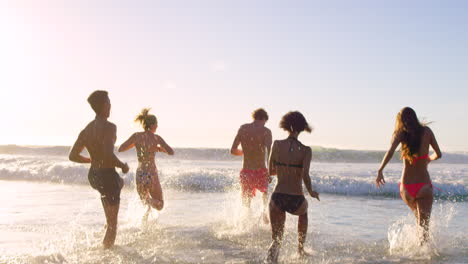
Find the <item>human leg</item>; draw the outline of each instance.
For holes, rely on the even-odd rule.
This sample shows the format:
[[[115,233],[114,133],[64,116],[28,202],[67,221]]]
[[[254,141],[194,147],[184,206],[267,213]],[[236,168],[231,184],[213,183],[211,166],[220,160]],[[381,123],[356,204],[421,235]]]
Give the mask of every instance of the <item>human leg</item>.
[[[151,196],[151,206],[159,211],[163,209],[164,205],[164,201],[162,189],[157,175],[151,177],[151,186],[149,191]]]
[[[120,202],[118,202],[114,204],[110,204],[104,200],[102,202],[106,218],[106,232],[103,241],[103,245],[105,249],[107,249],[113,246],[115,242],[117,230],[118,215]]]
[[[429,237],[429,229],[430,219],[433,201],[433,197],[432,186],[428,184],[421,188],[416,199],[417,222],[423,233],[422,234],[421,242],[423,243],[428,241]]]
[[[272,232],[272,242],[268,250],[267,261],[270,263],[276,263],[278,259],[279,251],[284,231],[284,227],[286,216],[285,212],[278,208],[275,204],[273,200],[270,200],[269,210],[270,212],[270,220]]]

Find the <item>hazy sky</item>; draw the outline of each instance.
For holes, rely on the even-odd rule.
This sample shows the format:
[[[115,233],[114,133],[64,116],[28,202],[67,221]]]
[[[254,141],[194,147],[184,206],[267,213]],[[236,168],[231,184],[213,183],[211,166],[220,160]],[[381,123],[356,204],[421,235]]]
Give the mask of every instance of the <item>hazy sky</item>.
[[[230,147],[239,125],[251,121],[250,114],[255,108],[264,107],[271,116],[267,125],[272,129],[274,138],[283,138],[287,135],[278,128],[279,118],[289,110],[300,110],[316,130],[301,137],[305,144],[330,147],[364,149],[386,149],[393,130],[396,113],[404,106],[412,106],[420,116],[434,122],[432,126],[443,151],[468,151],[468,88],[468,15],[468,1],[458,1],[197,1],[14,1],[0,1],[0,105],[1,121],[0,144],[72,145],[79,131],[95,116],[85,99],[95,89],[109,90],[112,106],[111,121],[118,126],[118,145],[140,127],[132,121],[142,107],[151,107],[159,120],[159,134],[175,147]]]

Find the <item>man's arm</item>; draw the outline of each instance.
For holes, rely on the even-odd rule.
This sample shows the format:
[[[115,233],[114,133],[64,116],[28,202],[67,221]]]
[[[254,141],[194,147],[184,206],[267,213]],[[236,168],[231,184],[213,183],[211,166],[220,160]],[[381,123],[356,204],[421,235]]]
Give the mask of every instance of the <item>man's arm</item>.
[[[276,140],[273,144],[269,160],[268,171],[269,169],[269,176],[275,175],[277,174],[276,169],[276,167],[274,163],[276,161],[277,145]]]
[[[110,156],[112,162],[115,167],[121,168],[123,173],[124,173],[128,172],[129,168],[127,164],[120,161],[118,157],[115,155],[114,150],[114,146],[116,139],[116,126],[113,124],[111,124],[111,130],[109,136],[110,137],[105,137],[105,139],[103,143],[104,145],[105,153],[109,153],[107,154],[112,156]]]
[[[266,129],[266,133],[264,145],[266,149],[267,158],[267,160],[269,156],[270,157],[272,142],[272,134],[270,130],[268,129]]]
[[[241,156],[243,155],[243,151],[239,149],[238,148],[241,142],[241,138],[242,128],[243,127],[239,128],[238,132],[233,142],[231,149],[231,154],[237,156]]]
[[[84,150],[85,146],[84,134],[84,130],[82,131],[81,131],[70,152],[69,156],[69,160],[73,162],[82,163],[90,163],[91,159],[87,157],[81,155],[81,152]]]

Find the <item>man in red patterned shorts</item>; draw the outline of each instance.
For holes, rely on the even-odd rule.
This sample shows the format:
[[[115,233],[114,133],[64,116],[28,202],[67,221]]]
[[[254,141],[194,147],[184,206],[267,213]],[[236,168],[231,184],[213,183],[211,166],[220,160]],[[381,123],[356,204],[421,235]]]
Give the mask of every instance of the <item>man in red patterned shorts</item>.
[[[263,193],[263,205],[264,209],[263,216],[265,222],[268,222],[267,210],[268,196],[268,186],[270,179],[266,165],[266,161],[270,154],[272,139],[272,132],[264,126],[268,119],[268,114],[264,109],[260,108],[251,113],[254,120],[252,123],[245,124],[240,127],[232,145],[231,150],[231,155],[243,156],[243,168],[240,173],[240,180],[242,191],[243,206],[250,208],[251,199],[255,196],[257,189]],[[238,149],[241,144],[242,150]]]

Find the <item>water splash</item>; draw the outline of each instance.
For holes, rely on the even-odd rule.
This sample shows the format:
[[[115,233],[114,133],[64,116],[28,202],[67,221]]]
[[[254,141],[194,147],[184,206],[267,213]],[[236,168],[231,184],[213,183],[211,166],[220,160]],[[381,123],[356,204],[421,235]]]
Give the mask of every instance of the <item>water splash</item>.
[[[395,256],[406,258],[413,260],[428,260],[439,257],[442,254],[447,255],[451,249],[454,238],[452,235],[455,233],[449,231],[451,221],[458,214],[457,204],[451,203],[437,203],[433,206],[430,224],[430,229],[429,242],[421,245],[420,241],[422,229],[417,224],[414,215],[411,213],[406,216],[399,219],[390,226],[387,233],[389,245],[389,254]]]

